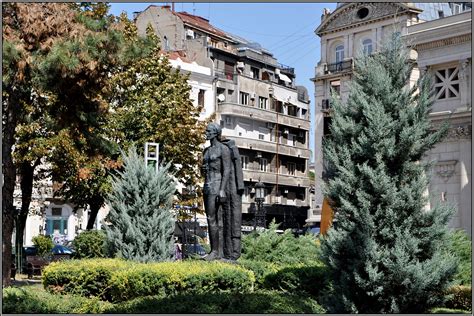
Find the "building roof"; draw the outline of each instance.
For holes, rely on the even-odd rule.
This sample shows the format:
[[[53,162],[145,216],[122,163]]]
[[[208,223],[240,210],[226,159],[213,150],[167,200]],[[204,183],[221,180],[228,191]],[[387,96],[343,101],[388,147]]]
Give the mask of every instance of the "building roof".
[[[423,10],[423,12],[419,14],[419,18],[426,21],[429,21],[448,16],[452,15],[452,11],[450,7],[448,2],[438,3],[422,3],[406,2],[405,4],[412,7],[418,8]],[[337,8],[339,8],[352,3],[352,2],[337,2]],[[441,17],[439,12],[443,12]]]
[[[222,37],[226,37],[226,33],[221,30],[218,29],[210,24],[208,20],[202,17],[190,14],[186,12],[173,12],[173,15],[174,14],[180,18],[184,23],[205,31],[209,32],[211,34],[216,35]]]

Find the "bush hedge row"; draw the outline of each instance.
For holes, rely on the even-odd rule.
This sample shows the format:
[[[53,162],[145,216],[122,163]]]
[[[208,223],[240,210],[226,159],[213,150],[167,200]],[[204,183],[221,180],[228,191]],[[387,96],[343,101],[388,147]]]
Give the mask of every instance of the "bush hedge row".
[[[452,309],[458,309],[463,310],[472,311],[472,286],[453,286],[448,289],[447,293],[448,295],[448,299],[445,304],[445,307]]]
[[[3,296],[2,309],[3,313],[12,314],[62,314],[103,313],[112,308],[112,303],[100,301],[98,298],[87,298],[79,296],[69,295],[56,295],[46,292],[37,286],[25,286],[20,288],[16,287],[11,287],[3,289]]]
[[[180,293],[218,293],[231,292],[235,293],[252,292],[255,281],[255,277],[252,272],[239,266],[220,262],[188,261],[181,262],[139,263],[115,259],[86,259],[57,262],[50,265],[43,271],[43,286],[52,292],[78,294],[84,296],[97,296],[104,300],[117,301],[123,301],[143,296],[158,295],[172,295]]]
[[[52,294],[36,286],[29,286],[21,288],[7,288],[3,290],[3,313],[13,313],[27,314],[31,313],[58,314],[104,313],[109,314],[115,313],[128,314],[155,314],[180,313],[184,314],[201,313],[210,313],[221,314],[232,313],[243,314],[247,313],[258,314],[266,313],[279,314],[317,314],[324,313],[324,309],[312,298],[306,296],[276,291],[259,290],[252,293],[216,293],[194,294],[181,294],[164,297],[156,296],[149,296],[115,304],[101,301],[96,297],[88,298],[72,295],[64,295]]]

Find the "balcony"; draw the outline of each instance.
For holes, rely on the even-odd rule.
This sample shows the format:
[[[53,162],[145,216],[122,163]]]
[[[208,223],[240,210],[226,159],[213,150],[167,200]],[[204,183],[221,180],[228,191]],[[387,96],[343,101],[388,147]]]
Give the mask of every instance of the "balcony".
[[[240,137],[232,137],[235,141],[237,147],[242,148],[248,148],[254,150],[268,152],[272,153],[276,153],[276,142],[272,142],[256,139],[252,139]],[[302,144],[297,147],[278,143],[278,154],[283,155],[294,157],[298,157],[306,159],[310,159],[310,150],[306,148]]]
[[[325,74],[334,73],[344,72],[345,71],[352,70],[353,66],[353,60],[351,59],[345,61],[327,64],[327,68],[325,70]]]
[[[310,130],[310,121],[307,119],[295,117],[275,112],[276,111],[262,109],[251,106],[245,105],[229,102],[223,102],[218,104],[218,112],[223,115],[230,115],[242,117],[249,118],[266,122],[277,123],[280,125],[284,125],[305,130]]]
[[[219,70],[215,70],[214,73],[217,78],[221,80],[225,80],[233,82],[235,84],[237,84],[237,74],[235,73],[226,72]]]
[[[278,66],[282,73],[287,74],[293,75],[294,77],[295,73],[295,69],[292,67],[281,64],[278,65]]]
[[[279,185],[291,186],[296,187],[310,187],[311,182],[308,177],[288,175],[286,174],[277,174],[274,169],[267,166],[267,171],[262,171],[258,168],[252,168],[243,170],[244,181],[250,181],[251,178],[252,181],[259,180],[265,183],[276,184],[278,180]]]

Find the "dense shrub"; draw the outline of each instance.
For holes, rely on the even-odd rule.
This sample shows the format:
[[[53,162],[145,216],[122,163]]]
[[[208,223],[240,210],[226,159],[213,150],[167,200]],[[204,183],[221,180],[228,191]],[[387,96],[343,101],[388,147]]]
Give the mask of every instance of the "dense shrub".
[[[84,259],[82,260],[70,260],[51,263],[43,270],[42,277],[42,281],[45,288],[52,292],[59,293],[65,293],[78,294],[84,296],[97,296],[105,299],[109,299],[110,281],[113,273],[118,270],[123,269],[133,263],[118,259]]]
[[[34,313],[35,314],[41,313],[48,314],[68,314],[91,313],[103,313],[112,307],[111,303],[101,301],[97,298],[88,299],[83,297],[70,295],[57,295],[46,292],[37,286],[26,286],[21,288],[13,287],[3,289],[3,313],[26,314]]]
[[[106,236],[105,231],[91,230],[82,232],[74,239],[73,244],[76,251],[75,255],[77,259],[84,258],[104,258],[106,253],[105,246],[106,248]]]
[[[108,312],[111,313],[151,313],[155,314],[178,313],[187,314],[191,313],[226,314],[294,314],[316,314],[325,313],[324,309],[313,299],[306,296],[298,295],[275,291],[260,290],[253,293],[216,293],[176,295],[163,297],[157,296],[139,298],[114,305]]]
[[[471,286],[454,286],[449,288],[447,292],[448,296],[448,300],[445,304],[445,307],[453,309],[459,309],[468,311],[472,311],[472,290]]]
[[[51,238],[43,235],[39,235],[34,237],[33,237],[32,241],[34,245],[37,249],[39,251],[37,252],[39,256],[43,257],[47,256],[51,254],[51,251],[54,245]]]
[[[471,285],[472,279],[472,245],[471,241],[469,237],[464,230],[455,230],[449,234],[449,251],[457,257],[459,261],[457,274],[455,276],[455,284],[462,285]]]
[[[269,262],[244,259],[240,258],[237,262],[244,268],[253,272],[255,276],[255,284],[257,288],[262,287],[266,276],[270,274],[278,271],[279,265]]]
[[[111,297],[113,301],[123,301],[143,296],[156,295],[170,295],[182,293],[191,293],[195,294],[231,292],[235,293],[252,291],[255,280],[253,273],[237,265],[228,264],[219,262],[191,261],[178,262],[170,262],[143,264],[136,264],[126,269],[115,272],[110,283],[111,291]]]
[[[269,224],[269,228],[261,233],[257,232],[244,236],[242,242],[242,259],[249,260],[269,262],[283,264],[306,263],[310,263],[318,260],[319,256],[319,251],[318,240],[314,235],[308,234],[300,237],[296,237],[288,230],[281,234],[276,232],[278,225],[273,221]]]
[[[329,284],[327,269],[322,263],[315,262],[314,264],[296,264],[285,266],[273,273],[266,275],[263,283],[263,287],[270,290],[279,290],[291,293],[299,293],[303,292],[311,296],[316,297],[324,291]]]

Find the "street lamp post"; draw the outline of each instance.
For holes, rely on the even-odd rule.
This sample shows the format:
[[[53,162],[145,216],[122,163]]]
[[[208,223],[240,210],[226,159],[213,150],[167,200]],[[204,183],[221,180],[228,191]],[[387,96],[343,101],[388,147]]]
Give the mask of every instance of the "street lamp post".
[[[257,204],[257,211],[255,216],[254,229],[255,230],[257,226],[265,228],[266,224],[266,213],[264,208],[263,207],[263,202],[265,199],[265,185],[260,181],[255,184],[255,201]]]

